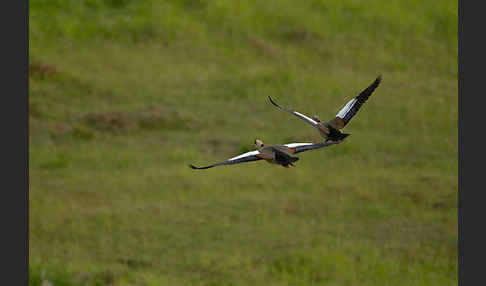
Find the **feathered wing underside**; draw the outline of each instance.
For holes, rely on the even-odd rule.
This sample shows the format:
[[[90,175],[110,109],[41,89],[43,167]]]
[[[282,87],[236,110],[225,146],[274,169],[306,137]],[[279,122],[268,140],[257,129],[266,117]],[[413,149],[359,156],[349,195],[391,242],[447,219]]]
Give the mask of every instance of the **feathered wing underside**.
[[[257,150],[254,150],[254,151],[247,152],[243,154],[239,155],[229,159],[227,160],[234,160],[242,158],[247,157],[254,155],[260,154],[261,153]]]
[[[376,78],[374,82],[364,90],[357,96],[349,101],[338,113],[335,118],[334,118],[328,122],[336,128],[336,129],[340,129],[344,128],[351,119],[356,114],[363,104],[367,101],[370,96],[379,85],[381,81],[381,75]]]
[[[313,126],[317,128],[318,126],[318,122],[317,122],[311,118],[305,115],[290,109],[288,109],[278,104],[269,96],[268,97],[271,103],[282,110],[283,110],[292,114],[309,123]]]
[[[289,148],[293,148],[297,147],[311,145],[315,143],[287,143],[289,144],[285,144],[283,145]]]
[[[188,165],[193,169],[206,169],[218,166],[225,165],[229,165],[260,160],[264,159],[256,155],[260,154],[260,152],[256,150],[254,151],[248,152],[235,157],[231,158],[226,161],[217,163],[203,167],[197,167],[193,165]]]
[[[307,151],[321,148],[336,144],[339,142],[330,141],[326,142],[314,143],[297,143],[285,144],[285,146],[290,147],[293,152],[293,154],[295,154]]]

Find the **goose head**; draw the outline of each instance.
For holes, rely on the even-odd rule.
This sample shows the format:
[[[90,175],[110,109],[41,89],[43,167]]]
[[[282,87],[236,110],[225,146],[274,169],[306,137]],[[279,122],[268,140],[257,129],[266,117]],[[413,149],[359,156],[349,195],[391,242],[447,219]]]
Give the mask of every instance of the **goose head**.
[[[255,147],[260,150],[260,149],[264,147],[264,145],[262,141],[258,139],[256,139],[254,143]]]

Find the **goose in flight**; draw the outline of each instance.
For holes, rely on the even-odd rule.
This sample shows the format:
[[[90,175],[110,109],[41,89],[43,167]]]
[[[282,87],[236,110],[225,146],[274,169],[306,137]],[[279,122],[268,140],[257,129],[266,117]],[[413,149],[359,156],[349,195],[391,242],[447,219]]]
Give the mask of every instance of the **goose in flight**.
[[[222,165],[229,165],[260,160],[264,159],[269,163],[277,164],[287,168],[296,166],[293,163],[300,159],[291,155],[293,155],[302,152],[329,146],[338,142],[303,143],[293,143],[281,145],[275,145],[265,146],[262,141],[257,139],[254,144],[257,150],[251,151],[229,159],[228,160],[203,167],[197,167],[193,165],[188,165],[193,169],[206,169]]]
[[[374,82],[365,89],[358,95],[349,101],[338,113],[334,118],[326,122],[322,122],[317,116],[309,117],[296,111],[288,109],[278,104],[269,96],[270,103],[283,110],[293,114],[309,123],[316,128],[317,128],[322,137],[326,138],[325,142],[334,141],[343,142],[341,141],[351,134],[342,133],[341,131],[358,111],[360,108],[368,99],[373,92],[379,85],[381,81],[381,75],[376,78]]]

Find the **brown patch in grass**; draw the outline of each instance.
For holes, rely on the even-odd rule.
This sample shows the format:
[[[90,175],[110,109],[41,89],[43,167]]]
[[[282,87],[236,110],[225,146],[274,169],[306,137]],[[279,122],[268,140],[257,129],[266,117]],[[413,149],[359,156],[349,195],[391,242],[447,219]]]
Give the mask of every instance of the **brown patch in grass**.
[[[48,128],[49,133],[53,139],[61,139],[67,136],[72,136],[77,138],[82,139],[88,140],[94,138],[95,136],[94,132],[85,126],[79,124],[75,125],[70,124],[66,123],[55,122],[50,124]]]
[[[120,130],[127,129],[132,121],[128,118],[128,114],[121,112],[105,112],[101,113],[91,113],[85,116],[85,120],[88,125],[96,129],[112,131],[116,130]]]
[[[402,192],[403,196],[407,197],[408,198],[414,203],[420,203],[424,202],[425,198],[425,196],[420,192],[413,190],[408,189]]]
[[[41,118],[43,115],[44,114],[41,106],[39,102],[35,102],[29,101],[29,115],[36,118]]]
[[[441,202],[434,202],[433,204],[432,202],[432,207],[438,209],[444,208],[445,207],[445,203]]]
[[[68,124],[62,123],[56,123],[53,128],[52,132],[58,134],[63,134],[71,132],[73,129],[73,127]]]
[[[146,129],[150,130],[154,129],[167,130],[185,130],[190,128],[190,124],[195,122],[192,118],[187,118],[181,115],[177,111],[173,111],[169,113],[161,111],[159,108],[152,107],[141,111],[134,115],[133,121],[136,121],[137,126],[141,129]]]
[[[269,44],[262,39],[254,36],[249,36],[248,39],[251,45],[265,56],[267,56],[273,58],[278,58],[278,54],[276,50]]]
[[[285,29],[285,30],[282,34],[282,38],[285,40],[295,43],[303,44],[304,43],[309,43],[321,39],[321,36],[314,32],[310,31],[307,29],[303,27],[290,27],[292,28]]]
[[[144,260],[135,258],[120,258],[116,259],[116,261],[121,264],[125,265],[131,269],[139,269],[148,268],[153,266],[153,264]]]
[[[286,214],[295,215],[296,215],[300,212],[299,211],[298,207],[297,207],[293,205],[288,205],[284,207],[283,210]]]
[[[108,131],[146,130],[173,130],[188,129],[190,120],[181,116],[176,112],[172,112],[169,114],[162,112],[156,108],[150,108],[148,109],[142,110],[135,113],[131,113],[120,111],[116,111],[93,113],[87,114],[84,118],[85,123],[92,128],[99,130]]]
[[[58,73],[58,69],[56,65],[46,64],[39,61],[31,61],[29,65],[29,75],[32,76],[36,76],[43,79],[49,77],[53,76]]]

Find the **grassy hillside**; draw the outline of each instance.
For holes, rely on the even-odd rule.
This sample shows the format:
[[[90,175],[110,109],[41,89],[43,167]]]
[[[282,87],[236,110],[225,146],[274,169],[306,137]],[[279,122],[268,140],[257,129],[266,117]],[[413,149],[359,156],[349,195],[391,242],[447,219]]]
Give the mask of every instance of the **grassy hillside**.
[[[30,285],[41,285],[45,279],[56,285],[457,285],[457,1],[314,0],[302,1],[233,1],[173,0],[169,1],[89,0],[80,1],[30,0]],[[279,103],[328,120],[352,97],[372,82],[379,73],[383,75],[383,82],[344,131],[353,134],[340,145],[300,154],[297,168],[285,169],[261,161],[200,171],[190,170],[188,164],[202,165],[224,160],[251,148],[256,137],[271,145],[322,140],[308,124],[274,108],[266,98],[271,94]]]

